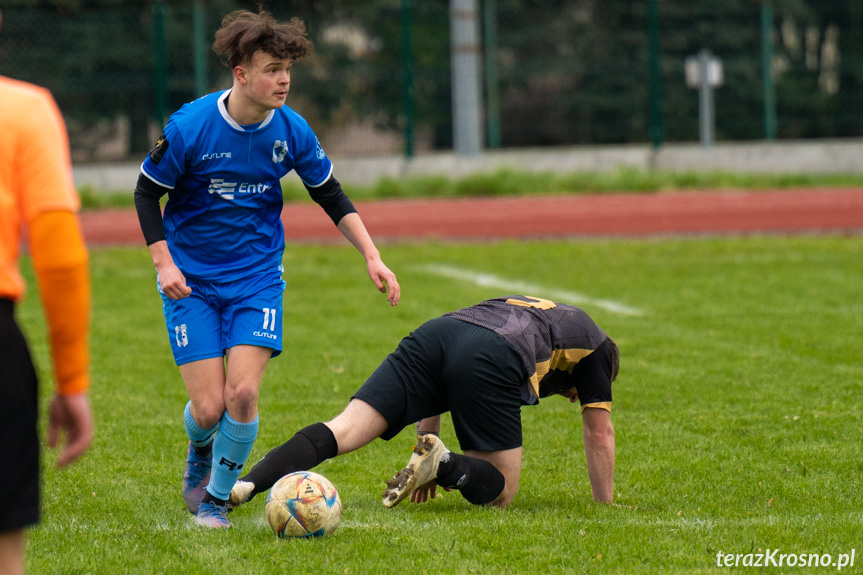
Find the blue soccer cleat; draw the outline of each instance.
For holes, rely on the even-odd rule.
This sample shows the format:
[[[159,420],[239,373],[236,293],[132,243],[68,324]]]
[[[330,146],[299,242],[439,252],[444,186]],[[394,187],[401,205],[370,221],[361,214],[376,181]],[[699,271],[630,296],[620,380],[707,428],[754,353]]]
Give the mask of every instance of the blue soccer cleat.
[[[232,524],[227,516],[228,511],[226,505],[220,505],[213,501],[200,504],[198,512],[196,516],[196,520],[197,525],[214,529],[225,528],[230,528]]]
[[[189,512],[193,514],[198,514],[199,508],[202,500],[206,492],[206,488],[209,482],[212,464],[212,450],[207,457],[199,456],[196,451],[192,446],[190,441],[189,445],[186,464],[183,476],[183,482],[182,495]]]

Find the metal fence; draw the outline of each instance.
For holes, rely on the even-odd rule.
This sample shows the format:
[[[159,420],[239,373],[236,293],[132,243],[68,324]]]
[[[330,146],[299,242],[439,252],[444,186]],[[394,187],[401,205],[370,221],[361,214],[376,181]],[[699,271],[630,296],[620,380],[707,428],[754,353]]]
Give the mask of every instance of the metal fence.
[[[859,137],[863,131],[863,108],[859,103],[863,81],[863,3],[852,0],[642,0],[481,0],[476,17],[481,39],[484,146],[489,148],[699,141],[705,93],[686,81],[686,61],[707,49],[722,70],[711,89],[715,141]],[[76,162],[140,158],[149,148],[168,114],[201,94],[230,86],[230,74],[208,47],[223,15],[236,7],[254,9],[254,3],[224,0],[197,0],[193,2],[105,2],[107,8],[40,8],[4,7],[0,43],[0,74],[44,85],[53,91],[69,126]],[[332,156],[421,153],[452,148],[452,93],[450,39],[450,3],[445,0],[372,0],[361,2],[307,0],[303,2],[271,3],[270,10],[280,19],[297,16],[306,21],[316,52],[294,68],[289,104],[307,118]]]

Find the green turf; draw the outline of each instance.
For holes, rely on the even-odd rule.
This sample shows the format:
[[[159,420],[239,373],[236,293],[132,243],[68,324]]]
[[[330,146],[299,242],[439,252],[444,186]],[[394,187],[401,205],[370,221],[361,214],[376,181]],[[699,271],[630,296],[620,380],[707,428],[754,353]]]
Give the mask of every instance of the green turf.
[[[231,514],[236,528],[224,533],[195,529],[179,495],[185,445],[181,414],[187,398],[170,354],[149,254],[143,249],[95,250],[91,256],[94,287],[92,394],[98,435],[87,457],[69,469],[54,470],[51,452],[45,452],[44,521],[28,538],[28,572],[42,574],[223,573],[718,573],[717,552],[744,554],[779,548],[779,554],[856,554],[854,573],[863,561],[861,476],[863,357],[863,237],[811,236],[719,239],[508,242],[484,244],[402,244],[383,246],[384,259],[400,278],[404,301],[392,310],[366,279],[362,260],[351,247],[289,246],[286,255],[285,353],[268,367],[261,394],[260,433],[251,462],[305,425],[334,416],[371,371],[410,329],[441,313],[529,285],[537,296],[584,295],[583,306],[620,344],[622,359],[612,416],[617,436],[616,500],[626,508],[595,505],[590,498],[577,409],[559,398],[523,410],[525,459],[518,497],[508,510],[473,508],[454,492],[427,504],[381,508],[383,482],[407,461],[412,442],[410,430],[317,467],[339,488],[344,506],[343,523],[331,539],[308,541],[277,541],[264,521],[263,495]],[[46,381],[47,354],[35,292],[17,311]],[[491,287],[432,273],[434,264],[495,277]],[[768,572],[833,572],[836,568],[769,568]],[[609,300],[641,312],[626,315],[596,300]],[[446,418],[442,438],[452,448],[458,447]]]

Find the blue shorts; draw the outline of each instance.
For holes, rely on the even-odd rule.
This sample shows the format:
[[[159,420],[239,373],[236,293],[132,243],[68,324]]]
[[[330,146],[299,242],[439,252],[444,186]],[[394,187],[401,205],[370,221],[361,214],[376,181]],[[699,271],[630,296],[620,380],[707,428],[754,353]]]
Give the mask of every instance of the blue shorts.
[[[224,356],[226,350],[237,345],[252,345],[273,349],[272,358],[281,353],[283,332],[282,317],[284,282],[282,278],[283,266],[279,265],[234,281],[216,283],[187,278],[187,284],[192,290],[191,295],[180,300],[173,300],[167,297],[159,289],[163,302],[163,310],[172,351],[176,364],[181,365],[194,361]]]

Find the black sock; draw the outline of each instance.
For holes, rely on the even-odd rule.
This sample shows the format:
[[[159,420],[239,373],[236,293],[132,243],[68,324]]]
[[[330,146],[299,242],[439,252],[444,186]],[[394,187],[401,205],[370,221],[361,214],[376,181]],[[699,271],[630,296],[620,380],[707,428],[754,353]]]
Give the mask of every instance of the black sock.
[[[195,450],[196,454],[202,457],[208,457],[212,451],[213,442],[212,439],[203,447],[198,447],[193,445],[193,449]]]
[[[226,506],[226,500],[220,499],[213,496],[208,492],[204,492],[206,493],[202,499],[201,504],[209,502],[214,502],[220,506]]]
[[[305,471],[310,470],[322,462],[336,456],[338,452],[338,444],[331,430],[324,423],[316,423],[297,432],[291,439],[267,453],[240,481],[249,481],[255,485],[251,497],[267,490],[283,476],[296,471]]]
[[[476,505],[485,505],[492,502],[503,492],[505,485],[505,479],[502,473],[490,462],[480,459],[450,452],[441,459],[438,469],[436,483],[442,487],[451,488],[459,490],[465,499]]]

